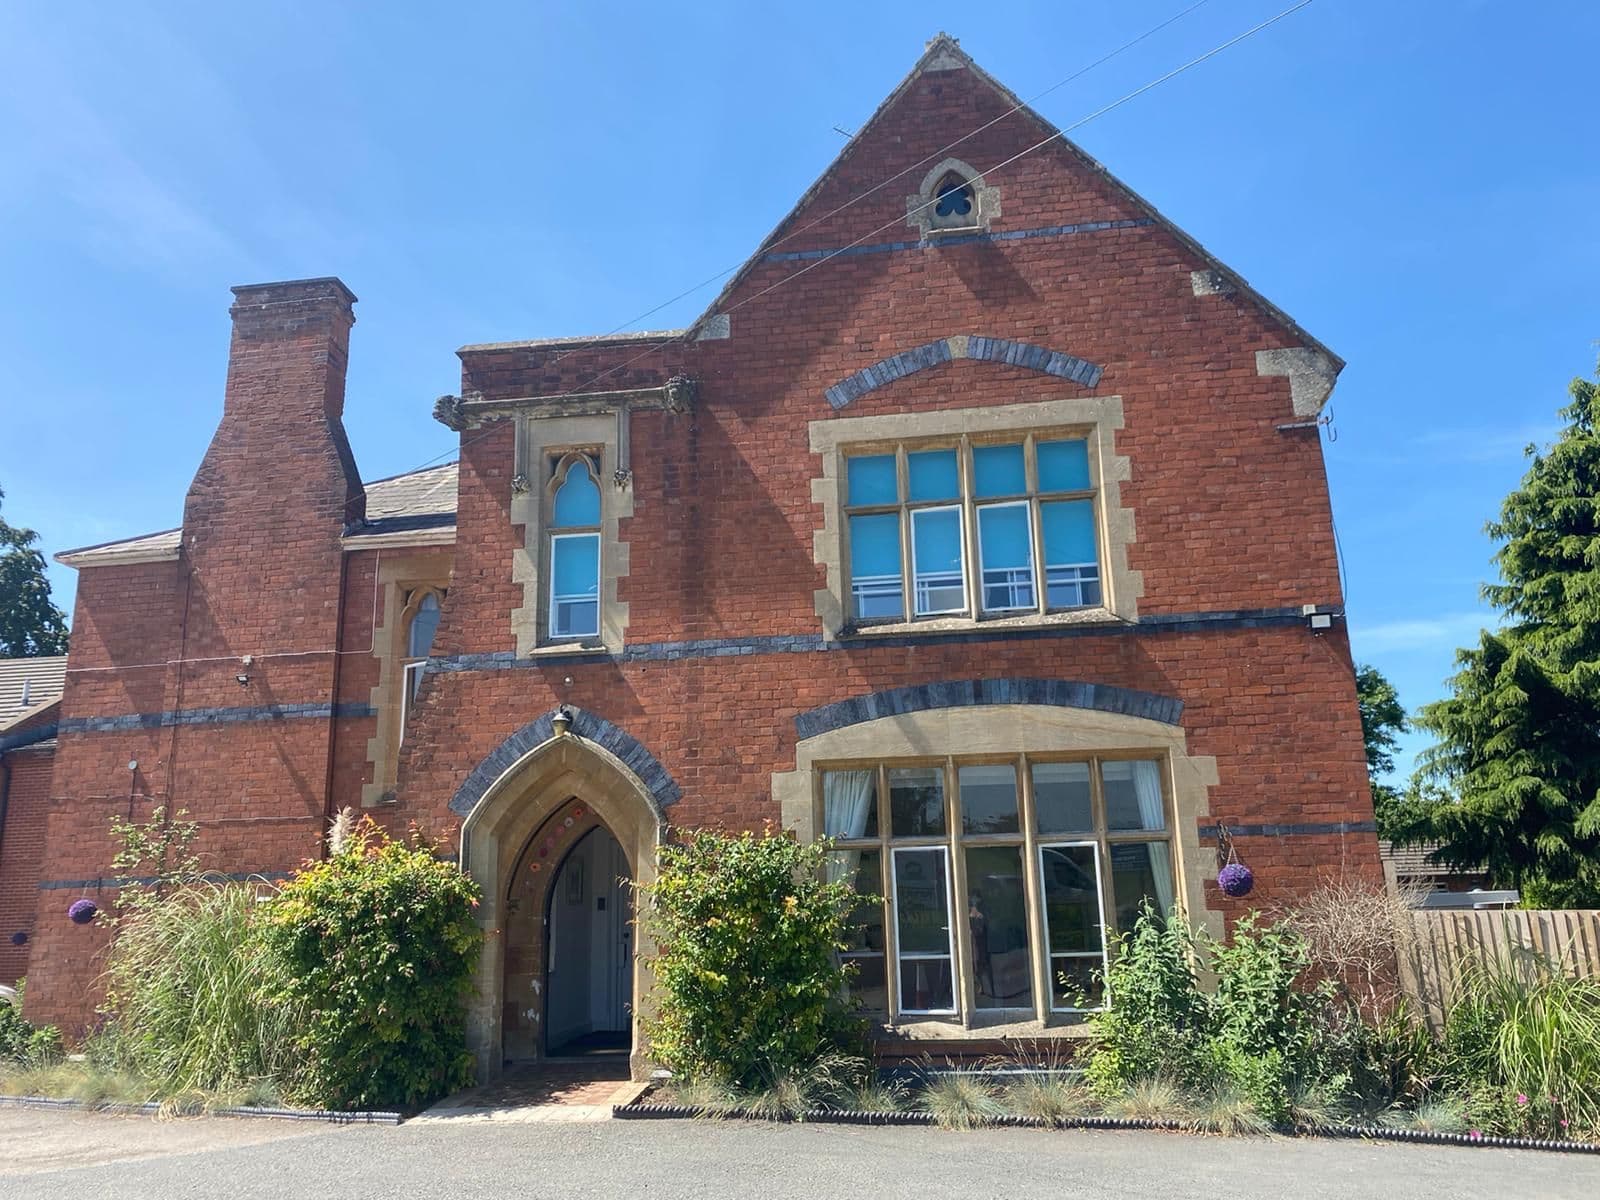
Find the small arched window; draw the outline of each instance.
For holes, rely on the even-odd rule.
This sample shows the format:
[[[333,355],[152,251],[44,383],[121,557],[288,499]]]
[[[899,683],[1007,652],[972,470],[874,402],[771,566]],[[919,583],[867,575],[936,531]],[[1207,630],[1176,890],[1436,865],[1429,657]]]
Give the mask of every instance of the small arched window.
[[[924,176],[917,194],[907,197],[907,223],[925,236],[936,233],[969,232],[989,230],[992,220],[1000,214],[1000,193],[997,187],[986,185],[983,176],[968,164],[949,157],[935,166]]]
[[[437,594],[430,591],[423,595],[414,612],[408,633],[408,659],[425,659],[429,656],[440,618],[440,604]]]
[[[401,742],[405,736],[405,728],[420,691],[427,663],[437,631],[441,614],[441,597],[437,591],[428,588],[409,593],[406,604],[407,622],[405,626],[405,655],[403,665],[403,685],[401,699]]]
[[[569,454],[555,464],[550,505],[548,635],[553,639],[570,639],[599,636],[599,617],[601,494],[594,462],[585,454]]]

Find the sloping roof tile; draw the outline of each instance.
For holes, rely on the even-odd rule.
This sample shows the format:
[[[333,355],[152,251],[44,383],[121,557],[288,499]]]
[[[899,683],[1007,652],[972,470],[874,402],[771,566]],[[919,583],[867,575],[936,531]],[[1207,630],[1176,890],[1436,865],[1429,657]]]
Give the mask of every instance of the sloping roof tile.
[[[68,657],[63,656],[0,659],[0,729],[20,715],[59,699],[63,692]]]

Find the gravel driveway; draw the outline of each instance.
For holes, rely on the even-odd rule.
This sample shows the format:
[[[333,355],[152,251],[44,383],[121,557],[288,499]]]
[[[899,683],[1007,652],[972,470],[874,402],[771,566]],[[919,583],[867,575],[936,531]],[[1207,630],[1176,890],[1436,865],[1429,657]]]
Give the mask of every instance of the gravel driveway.
[[[763,1200],[816,1200],[827,1197],[1052,1197],[1272,1200],[1305,1197],[1398,1200],[1582,1198],[1600,1197],[1600,1158],[1509,1151],[1307,1140],[1233,1140],[1130,1132],[994,1130],[960,1135],[921,1128],[889,1129],[698,1122],[608,1122],[584,1124],[441,1122],[397,1127],[328,1127],[220,1118],[168,1121],[0,1109],[0,1195],[45,1200],[56,1197],[227,1197],[231,1200],[413,1196],[478,1197],[759,1197]]]

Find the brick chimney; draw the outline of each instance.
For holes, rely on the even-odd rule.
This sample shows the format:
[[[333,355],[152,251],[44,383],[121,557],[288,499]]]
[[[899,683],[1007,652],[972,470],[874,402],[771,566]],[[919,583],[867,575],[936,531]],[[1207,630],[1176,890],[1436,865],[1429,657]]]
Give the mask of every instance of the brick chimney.
[[[183,552],[210,613],[204,640],[229,651],[258,653],[308,639],[333,644],[344,529],[365,519],[364,491],[342,423],[347,356],[355,295],[336,277],[234,287],[233,326],[222,419],[190,487],[184,509]]]

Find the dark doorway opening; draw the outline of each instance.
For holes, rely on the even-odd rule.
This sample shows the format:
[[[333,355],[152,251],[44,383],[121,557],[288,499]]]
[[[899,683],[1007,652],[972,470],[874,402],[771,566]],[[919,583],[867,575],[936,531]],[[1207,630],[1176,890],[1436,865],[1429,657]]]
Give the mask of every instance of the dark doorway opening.
[[[553,876],[546,906],[545,1017],[545,1047],[547,1058],[584,1057],[613,1054],[627,1055],[631,1051],[632,955],[631,894],[628,863],[620,845],[603,825],[590,831],[572,847]]]

